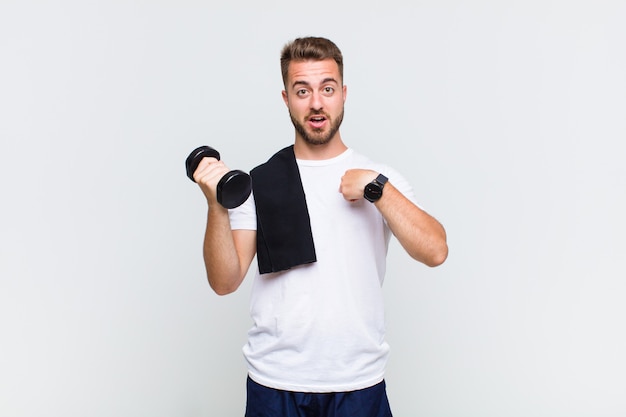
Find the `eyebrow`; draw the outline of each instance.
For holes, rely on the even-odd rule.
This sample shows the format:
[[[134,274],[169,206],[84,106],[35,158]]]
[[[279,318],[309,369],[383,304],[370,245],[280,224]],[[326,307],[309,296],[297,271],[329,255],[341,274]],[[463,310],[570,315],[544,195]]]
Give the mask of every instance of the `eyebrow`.
[[[292,89],[293,88],[299,85],[309,86],[311,85],[309,82],[300,80],[296,80],[292,85]],[[326,84],[330,82],[332,82],[336,84],[339,84],[336,79],[335,79],[331,77],[326,77],[328,78],[323,79],[321,83],[322,84]]]

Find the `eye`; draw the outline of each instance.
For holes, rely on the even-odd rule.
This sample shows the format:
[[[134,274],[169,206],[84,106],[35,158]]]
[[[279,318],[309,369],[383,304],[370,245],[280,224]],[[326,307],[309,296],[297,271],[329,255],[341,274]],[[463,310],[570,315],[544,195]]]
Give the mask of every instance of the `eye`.
[[[326,86],[325,88],[324,86],[323,93],[326,95],[331,95],[333,94],[335,90],[334,88],[330,86]]]
[[[296,95],[300,97],[306,96],[308,94],[308,90],[307,90],[303,88],[296,91]]]

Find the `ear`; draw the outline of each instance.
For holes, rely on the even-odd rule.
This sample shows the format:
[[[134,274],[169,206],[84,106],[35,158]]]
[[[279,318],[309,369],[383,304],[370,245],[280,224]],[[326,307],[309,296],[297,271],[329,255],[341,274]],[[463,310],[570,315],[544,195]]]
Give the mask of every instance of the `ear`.
[[[288,106],[289,105],[289,101],[287,93],[285,90],[282,90],[282,97],[285,104],[286,105]]]
[[[345,103],[347,96],[347,86],[345,85],[342,86],[343,96],[343,102]]]

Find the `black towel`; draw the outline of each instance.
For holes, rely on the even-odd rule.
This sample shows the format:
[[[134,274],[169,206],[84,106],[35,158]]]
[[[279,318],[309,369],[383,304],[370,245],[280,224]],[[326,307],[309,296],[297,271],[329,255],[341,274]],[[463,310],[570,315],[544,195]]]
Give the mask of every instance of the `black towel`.
[[[250,172],[257,213],[257,258],[260,274],[286,270],[298,265],[316,262],[316,257],[307,205],[299,171],[294,153],[293,144],[279,151],[265,163],[255,168]]]

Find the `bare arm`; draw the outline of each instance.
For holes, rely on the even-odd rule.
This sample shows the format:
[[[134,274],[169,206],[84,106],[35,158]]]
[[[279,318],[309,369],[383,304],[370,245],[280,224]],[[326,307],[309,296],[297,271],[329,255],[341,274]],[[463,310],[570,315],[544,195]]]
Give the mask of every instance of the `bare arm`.
[[[403,247],[411,257],[431,267],[437,266],[443,263],[447,257],[448,251],[445,231],[442,225],[434,218],[411,202],[391,184],[387,183],[384,189],[383,195],[378,201],[374,203],[386,220],[391,230]]]
[[[414,259],[432,267],[442,264],[447,257],[448,249],[445,230],[441,224],[434,218],[414,204],[409,200],[389,182],[385,185],[382,197],[374,203],[385,219],[391,230],[407,253]],[[373,171],[355,169],[348,170],[342,179],[340,191],[347,200],[355,201],[363,198],[363,192],[365,185],[372,181],[379,174]]]
[[[194,178],[204,193],[208,204],[207,222],[204,241],[203,254],[208,281],[212,289],[219,295],[224,295],[234,292],[240,285],[245,277],[256,251],[256,231],[248,230],[231,230],[228,210],[220,205],[216,199],[216,187],[219,180],[229,170],[222,162],[212,158],[204,158],[198,166],[194,174]]]

